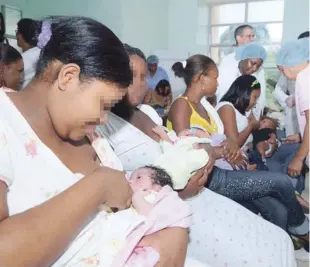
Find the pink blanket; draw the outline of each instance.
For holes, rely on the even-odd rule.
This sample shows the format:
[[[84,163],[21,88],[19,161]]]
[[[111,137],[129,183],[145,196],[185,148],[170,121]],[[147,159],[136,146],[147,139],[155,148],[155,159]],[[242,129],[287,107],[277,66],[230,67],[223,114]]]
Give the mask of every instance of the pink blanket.
[[[154,267],[159,260],[159,254],[153,249],[149,247],[137,247],[138,244],[144,236],[149,235],[169,227],[177,227],[188,228],[191,223],[191,212],[189,206],[184,201],[180,199],[177,193],[172,190],[169,186],[164,186],[158,194],[151,210],[145,222],[130,233],[125,244],[118,254],[112,266],[115,267],[121,267],[125,266],[136,267],[140,266],[147,267]]]

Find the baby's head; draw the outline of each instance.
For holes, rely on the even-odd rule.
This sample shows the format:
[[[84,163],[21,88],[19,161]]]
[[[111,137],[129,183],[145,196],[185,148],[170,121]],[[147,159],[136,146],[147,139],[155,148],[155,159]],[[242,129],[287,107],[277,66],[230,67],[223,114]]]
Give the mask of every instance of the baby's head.
[[[153,166],[149,165],[135,170],[131,175],[129,180],[129,184],[130,184],[133,191],[134,192],[138,191],[142,189],[143,191],[152,190],[158,192],[160,191],[162,187],[168,185],[173,188],[172,179],[168,173],[164,170],[160,168]]]
[[[279,125],[279,124],[278,120],[267,116],[263,116],[261,120],[260,121],[260,129],[271,129],[275,131],[276,131],[276,130]]]

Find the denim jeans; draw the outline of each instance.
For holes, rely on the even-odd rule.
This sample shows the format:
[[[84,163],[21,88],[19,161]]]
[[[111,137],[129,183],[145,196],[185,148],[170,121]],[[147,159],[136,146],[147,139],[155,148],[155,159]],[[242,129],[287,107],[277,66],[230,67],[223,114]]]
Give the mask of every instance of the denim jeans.
[[[287,225],[288,212],[285,206],[278,200],[274,198],[270,197],[262,197],[264,198],[257,199],[250,202],[241,202],[240,204],[243,206],[256,214],[260,213],[263,218],[287,231],[288,230]]]
[[[288,177],[281,173],[276,173],[265,171],[234,171],[222,170],[215,167],[208,181],[207,186],[210,190],[229,198],[239,203],[252,202],[256,203],[256,207],[259,208],[262,204],[264,208],[270,208],[270,204],[267,197],[273,198],[277,200],[286,208],[288,215],[287,219],[288,231],[292,234],[301,235],[308,234],[309,222],[303,212],[302,208],[296,199],[295,191]]]
[[[280,172],[284,174],[288,174],[288,166],[295,156],[300,146],[299,144],[282,144],[276,152],[268,159],[267,160],[267,166],[270,171],[275,172]],[[298,176],[293,178],[291,176],[291,182],[292,182],[294,186],[296,191],[300,193],[304,190],[305,184],[305,176],[302,174]]]

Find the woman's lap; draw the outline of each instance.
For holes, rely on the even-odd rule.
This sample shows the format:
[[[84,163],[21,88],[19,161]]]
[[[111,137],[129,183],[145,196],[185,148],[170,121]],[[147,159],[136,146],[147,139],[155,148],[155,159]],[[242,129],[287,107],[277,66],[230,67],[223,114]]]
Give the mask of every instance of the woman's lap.
[[[281,173],[276,173],[265,171],[230,171],[214,168],[210,182],[208,184],[208,188],[213,191],[229,198],[237,202],[242,202],[251,201],[267,197],[271,197],[276,199],[282,203],[287,208],[288,214],[288,227],[291,233],[302,235],[306,233],[309,225],[308,220],[305,216],[301,207],[296,198],[294,189],[288,177]],[[268,206],[268,202],[264,205]]]
[[[190,230],[190,241],[188,251],[188,256],[215,267],[228,266],[236,267],[249,266],[253,267],[260,266],[267,266],[276,267],[280,266],[287,267],[291,267],[295,266],[294,251],[290,238],[283,230],[273,225],[234,202],[207,189],[205,189],[200,195],[188,201],[192,208],[193,214],[193,224]]]

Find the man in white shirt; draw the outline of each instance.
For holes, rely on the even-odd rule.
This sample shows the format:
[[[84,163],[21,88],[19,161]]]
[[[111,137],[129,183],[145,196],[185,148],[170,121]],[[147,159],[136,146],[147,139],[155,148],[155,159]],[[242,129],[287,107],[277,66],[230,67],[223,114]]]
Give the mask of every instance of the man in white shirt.
[[[240,76],[241,74],[238,68],[238,64],[239,62],[236,58],[235,51],[223,58],[219,66],[219,80],[218,78],[219,85],[216,94],[218,102],[224,96],[236,78]],[[258,101],[256,106],[253,110],[253,113],[257,120],[259,119],[263,112],[264,108],[266,104],[266,86],[265,75],[263,67],[261,67],[252,75],[257,78],[261,85],[261,95]],[[236,29],[234,34],[236,42],[237,47],[253,42],[255,38],[254,28],[250,25],[241,25]]]
[[[17,29],[16,33],[17,41],[18,46],[22,48],[23,52],[22,56],[24,63],[24,77],[23,88],[25,88],[35,75],[37,61],[38,61],[41,50],[37,47],[38,37],[41,31],[41,23],[37,21],[30,19],[26,18],[20,20],[17,25]]]

